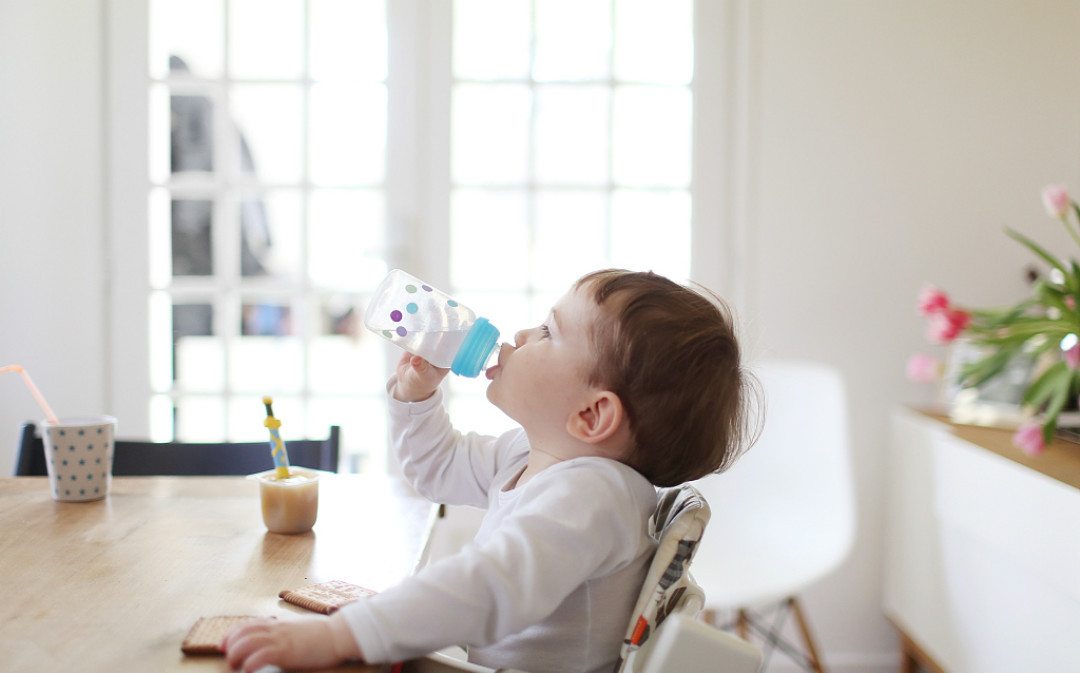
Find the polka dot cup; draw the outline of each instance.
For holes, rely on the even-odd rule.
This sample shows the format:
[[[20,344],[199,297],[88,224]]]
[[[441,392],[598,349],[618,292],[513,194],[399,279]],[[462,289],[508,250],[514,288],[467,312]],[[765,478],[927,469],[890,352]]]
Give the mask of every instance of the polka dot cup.
[[[104,415],[78,418],[61,418],[58,423],[43,422],[44,446],[50,489],[55,500],[77,502],[100,500],[108,495],[111,479],[116,421],[114,417]]]

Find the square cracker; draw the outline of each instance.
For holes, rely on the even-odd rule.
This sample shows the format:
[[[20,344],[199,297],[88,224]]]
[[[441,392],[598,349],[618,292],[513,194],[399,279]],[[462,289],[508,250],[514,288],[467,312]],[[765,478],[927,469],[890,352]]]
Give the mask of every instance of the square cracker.
[[[295,589],[280,592],[279,597],[286,601],[312,611],[324,614],[331,614],[341,607],[352,602],[375,595],[376,592],[361,586],[338,580],[332,580]]]
[[[249,616],[215,616],[213,617],[202,617],[197,620],[190,630],[182,643],[181,650],[188,655],[224,655],[223,642],[225,637],[232,628],[240,624],[261,617]]]

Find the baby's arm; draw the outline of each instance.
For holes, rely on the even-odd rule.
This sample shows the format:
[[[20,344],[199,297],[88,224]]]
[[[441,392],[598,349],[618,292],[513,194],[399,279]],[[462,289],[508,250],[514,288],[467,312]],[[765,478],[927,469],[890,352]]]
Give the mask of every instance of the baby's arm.
[[[308,617],[291,620],[261,620],[249,622],[235,628],[225,637],[224,646],[229,667],[242,670],[246,673],[251,673],[267,665],[273,665],[286,669],[329,668],[350,659],[362,659],[362,653],[342,615],[336,614],[329,617]]]
[[[403,475],[417,491],[427,498],[444,504],[486,507],[489,484],[502,463],[520,456],[529,449],[520,430],[500,438],[474,433],[461,433],[454,428],[443,404],[443,397],[438,385],[448,371],[436,368],[420,358],[406,354],[399,361],[396,375],[388,382],[388,427],[392,450],[401,467]]]
[[[550,468],[523,487],[530,491],[528,504],[524,503],[486,538],[427,567],[400,584],[366,600],[346,605],[339,614],[345,615],[360,646],[371,661],[393,661],[411,658],[450,645],[488,645],[544,620],[587,579],[609,574],[654,551],[643,521],[655,506],[655,491],[643,478],[635,488],[584,467],[572,470]]]

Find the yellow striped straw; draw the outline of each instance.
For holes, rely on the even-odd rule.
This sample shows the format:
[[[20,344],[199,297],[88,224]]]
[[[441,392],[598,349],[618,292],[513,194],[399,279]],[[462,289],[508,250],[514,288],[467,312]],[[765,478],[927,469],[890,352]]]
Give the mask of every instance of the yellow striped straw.
[[[285,444],[280,435],[279,429],[282,421],[274,417],[272,409],[272,398],[267,396],[262,399],[265,406],[267,417],[263,425],[268,428],[270,433],[270,447],[278,478],[284,479],[290,476],[287,452]]]

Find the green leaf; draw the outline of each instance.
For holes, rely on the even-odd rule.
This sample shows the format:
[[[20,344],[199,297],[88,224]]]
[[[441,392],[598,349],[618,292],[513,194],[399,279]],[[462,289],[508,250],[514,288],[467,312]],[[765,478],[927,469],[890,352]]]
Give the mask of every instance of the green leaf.
[[[1058,259],[1052,256],[1041,247],[1025,236],[1011,229],[1005,228],[1008,235],[1027,247],[1038,256],[1042,258],[1053,267],[1058,269],[1064,274],[1066,270]]]
[[[1050,338],[1063,337],[1076,330],[1074,325],[1064,321],[1041,318],[1037,319],[1018,319],[1013,324],[993,330],[972,330],[972,336],[979,337],[985,336],[989,340],[997,340],[1002,341],[1022,337],[1026,339],[1034,336],[1045,335]]]
[[[1080,295],[1080,266],[1074,258],[1070,262],[1071,273],[1067,275],[1067,284],[1071,294],[1074,298]]]
[[[1069,294],[1045,282],[1040,279],[1035,283],[1034,292],[1039,301],[1043,306],[1056,308],[1063,313],[1072,313],[1064,299]]]
[[[1043,426],[1043,438],[1048,445],[1052,440],[1058,417],[1067,400],[1070,386],[1065,385],[1055,389],[1054,394],[1049,403],[1045,412],[1045,420]]]
[[[1060,388],[1068,391],[1072,381],[1072,373],[1068,368],[1065,362],[1058,362],[1051,366],[1029,385],[1024,394],[1022,403],[1026,406],[1041,407],[1054,392]]]
[[[963,387],[976,387],[980,385],[1001,373],[1019,351],[1019,345],[998,349],[977,361],[963,366],[960,373],[959,382]]]

